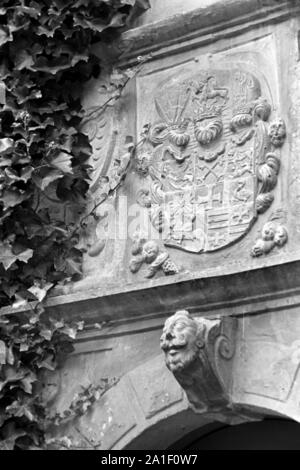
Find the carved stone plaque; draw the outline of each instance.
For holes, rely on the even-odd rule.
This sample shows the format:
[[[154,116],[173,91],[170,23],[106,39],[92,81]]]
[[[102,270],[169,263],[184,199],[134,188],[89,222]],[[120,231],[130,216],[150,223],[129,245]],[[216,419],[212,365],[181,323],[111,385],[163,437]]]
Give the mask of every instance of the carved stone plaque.
[[[157,120],[146,126],[146,139],[137,156],[137,169],[143,177],[150,176],[150,188],[137,201],[148,209],[151,223],[163,235],[164,245],[195,253],[212,252],[221,249],[235,242],[245,235],[259,214],[265,211],[274,202],[272,191],[276,185],[280,166],[279,148],[283,143],[286,131],[284,123],[280,118],[269,125],[268,121],[271,111],[271,106],[262,94],[260,82],[254,74],[239,68],[202,70],[199,66],[199,72],[181,80],[165,81],[153,96]]]
[[[98,204],[106,194],[110,195],[97,210],[98,219],[93,221],[95,228],[87,242],[87,271],[98,280],[102,272],[104,284],[109,272],[109,284],[119,286],[121,281],[130,284],[170,276],[189,278],[197,274],[202,277],[258,267],[265,263],[265,257],[272,265],[290,255],[293,241],[286,202],[291,172],[289,160],[290,145],[284,144],[287,131],[281,115],[286,116],[288,102],[281,98],[274,39],[269,35],[258,40],[220,46],[210,53],[202,48],[146,62],[135,78],[129,83],[106,125],[96,117],[98,128],[94,142],[93,204]],[[261,228],[272,221],[272,234]],[[126,143],[130,135],[134,144],[130,151]],[[287,120],[289,143],[292,137],[291,125]],[[92,111],[94,105],[91,97],[90,102]]]

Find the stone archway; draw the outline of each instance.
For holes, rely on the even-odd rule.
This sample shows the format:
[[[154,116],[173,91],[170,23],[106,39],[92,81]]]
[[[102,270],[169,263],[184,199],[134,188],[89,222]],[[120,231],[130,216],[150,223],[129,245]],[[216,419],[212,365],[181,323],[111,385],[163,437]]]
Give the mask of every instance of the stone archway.
[[[275,408],[271,408],[269,403],[260,401],[259,406],[246,404],[239,412],[225,409],[214,412],[195,413],[191,408],[184,392],[165,365],[162,353],[142,365],[137,367],[122,377],[118,383],[105,393],[89,412],[77,421],[77,423],[61,430],[61,435],[69,438],[74,449],[125,450],[166,450],[193,432],[198,432],[202,427],[204,435],[208,427],[218,429],[226,425],[240,425],[247,422],[260,420],[267,416],[277,415]],[[280,416],[288,417],[288,412]]]

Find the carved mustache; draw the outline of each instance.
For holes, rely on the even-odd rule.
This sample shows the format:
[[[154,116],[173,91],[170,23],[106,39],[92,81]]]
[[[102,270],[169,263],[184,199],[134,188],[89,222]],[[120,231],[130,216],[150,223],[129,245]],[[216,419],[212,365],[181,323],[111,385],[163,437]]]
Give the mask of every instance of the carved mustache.
[[[172,350],[177,351],[184,348],[187,344],[186,340],[179,340],[173,341],[170,345],[170,342],[163,338],[161,341],[161,347],[163,351],[167,352],[171,352]]]

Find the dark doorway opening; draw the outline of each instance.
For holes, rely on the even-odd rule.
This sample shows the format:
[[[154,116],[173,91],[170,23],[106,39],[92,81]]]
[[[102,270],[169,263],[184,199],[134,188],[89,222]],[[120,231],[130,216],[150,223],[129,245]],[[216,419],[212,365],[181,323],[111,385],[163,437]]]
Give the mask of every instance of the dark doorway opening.
[[[300,450],[300,424],[293,421],[281,419],[267,419],[262,421],[242,424],[233,426],[223,425],[219,423],[214,423],[193,432],[186,436],[171,447],[171,449],[190,451],[203,450]]]

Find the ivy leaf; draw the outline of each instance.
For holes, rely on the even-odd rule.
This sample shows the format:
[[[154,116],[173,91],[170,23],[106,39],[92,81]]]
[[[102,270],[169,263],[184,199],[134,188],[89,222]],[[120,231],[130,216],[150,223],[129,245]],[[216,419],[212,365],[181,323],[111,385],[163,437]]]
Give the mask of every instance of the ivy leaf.
[[[38,364],[39,368],[45,368],[51,371],[55,370],[56,364],[56,363],[53,359],[53,357],[49,355],[49,356]]]
[[[77,329],[80,331],[84,329],[84,321],[80,321],[76,323]]]
[[[17,401],[17,400],[7,407],[6,408],[6,412],[11,416],[17,417],[21,417],[25,416],[29,421],[33,421],[34,420],[34,416],[29,408],[27,404],[22,404]]]
[[[15,443],[16,437],[14,436],[11,437],[2,441],[0,441],[0,451],[5,451],[14,450]],[[16,436],[19,437],[19,435]]]
[[[42,329],[40,332],[40,336],[47,340],[47,341],[51,341],[52,335],[52,331],[48,329]]]
[[[17,370],[16,369],[16,368],[9,365],[5,365],[2,370],[3,376],[4,376],[4,380],[0,380],[0,391],[3,390],[4,386],[9,383],[16,382],[23,379],[26,375],[26,373],[23,369]]]
[[[12,160],[8,158],[1,158],[0,161],[0,168],[10,166],[12,164]]]
[[[100,41],[113,39],[113,29],[126,24],[126,20],[137,14],[137,8],[148,5],[146,0],[18,0],[0,0],[0,223],[0,286],[0,307],[10,305],[16,309],[22,307],[26,312],[20,316],[16,310],[10,315],[0,316],[0,449],[42,449],[45,443],[44,403],[38,388],[34,386],[37,379],[37,369],[55,370],[58,362],[73,349],[72,344],[78,330],[83,329],[83,322],[75,322],[70,325],[63,321],[50,319],[44,313],[42,304],[54,283],[63,284],[81,276],[82,252],[76,248],[80,236],[76,229],[82,208],[86,206],[90,172],[87,162],[92,153],[91,138],[83,134],[80,129],[84,113],[82,105],[82,90],[91,78],[96,79],[100,72],[104,73],[103,56],[95,57],[93,45]],[[87,411],[107,387],[91,387],[78,394],[75,402],[57,418],[58,422],[73,419]],[[111,87],[115,93],[109,104],[113,105],[121,94],[122,86],[137,73],[130,70],[116,76]],[[37,300],[33,306],[28,303],[33,297]],[[126,165],[122,159],[122,176]],[[69,238],[74,229],[76,234]]]
[[[42,288],[37,285],[35,285],[29,288],[28,291],[34,295],[40,302],[44,299],[47,294],[48,290],[53,286],[53,283],[46,283]]]
[[[72,148],[72,152],[75,157],[80,159],[82,161],[86,160],[88,158],[92,155],[92,147],[86,135],[82,134],[78,134],[74,139],[73,147]]]
[[[66,327],[61,330],[68,336],[72,339],[76,339],[77,331],[77,329],[76,328]]]
[[[83,61],[88,62],[89,56],[85,54],[79,54],[73,53],[68,56],[62,54],[61,57],[52,60],[48,60],[46,57],[42,56],[39,57],[32,67],[32,69],[37,71],[49,73],[55,76],[59,72],[74,67],[79,61]]]
[[[25,307],[27,304],[27,300],[23,298],[17,294],[15,296],[16,300],[13,302],[12,307],[12,308],[17,309],[23,307]]]
[[[52,165],[58,169],[63,173],[68,174],[73,173],[72,166],[72,156],[64,152],[60,152],[58,156],[54,158],[51,162],[51,166]]]
[[[32,392],[32,384],[36,382],[37,382],[37,378],[35,374],[32,373],[30,374],[21,380],[22,388],[23,388],[25,393],[31,394]]]
[[[14,146],[14,140],[10,138],[3,138],[1,139],[0,140],[0,154],[1,156],[11,152],[13,150]]]
[[[150,1],[148,0],[136,0],[136,5],[145,10],[149,8],[150,8]]]
[[[49,38],[50,38],[54,37],[55,31],[58,28],[48,28],[47,26],[43,25],[39,25],[37,29],[36,34],[40,36],[45,35]]]
[[[6,360],[7,364],[12,365],[14,364],[15,360],[14,354],[13,353],[12,346],[10,346],[9,348],[8,346],[6,353],[7,353],[6,356]]]
[[[6,346],[4,342],[5,341],[0,340],[0,365],[6,364]]]
[[[27,263],[27,262],[33,255],[33,250],[29,248],[18,254],[13,253],[11,244],[9,242],[5,241],[4,242],[0,242],[0,262],[4,266],[5,270],[9,269],[17,260]]]
[[[0,419],[2,435],[2,439],[0,441],[0,450],[14,450],[15,444],[17,439],[21,437],[26,435],[26,433],[23,429],[17,428],[17,424],[11,421],[10,420],[7,424],[3,424],[6,422]],[[2,413],[3,416],[6,413]],[[8,417],[8,414],[6,414],[6,417]]]
[[[0,26],[0,47],[2,46],[9,41],[12,41],[13,38],[10,32],[7,31],[7,28],[3,27],[5,26]]]
[[[33,170],[34,170],[32,166],[25,166],[25,167],[21,169],[21,173],[19,177],[16,172],[16,171],[10,168],[6,168],[5,173],[11,181],[23,181],[26,183],[31,177]]]
[[[24,5],[16,7],[16,12],[22,15],[22,14],[26,14],[31,17],[35,19],[39,19],[38,18],[41,14],[40,8],[38,7],[37,3],[35,3],[35,7],[29,7]]]
[[[6,86],[4,82],[2,81],[0,81],[0,103],[1,105],[5,105],[6,103]]]
[[[19,204],[21,203],[29,197],[31,195],[24,192],[21,193],[21,192],[15,189],[7,189],[5,190],[4,190],[1,197],[0,196],[0,201],[3,202],[4,208],[5,210],[9,208],[14,207]]]
[[[29,344],[25,343],[21,343],[20,346],[19,351],[22,352],[27,352],[29,349]]]
[[[18,54],[15,61],[15,68],[18,70],[29,69],[33,66],[34,62],[32,55],[28,54],[26,50],[21,50]]]
[[[24,181],[26,184],[31,177],[33,170],[34,170],[33,167],[28,165],[21,169],[20,180]]]
[[[35,175],[33,179],[36,185],[43,191],[52,183],[56,181],[64,176],[62,172],[58,169],[48,167],[43,173],[45,175],[41,176]]]
[[[66,270],[67,274],[72,275],[77,274],[82,275],[81,263],[76,261],[75,260],[71,258],[67,258],[66,261]]]

